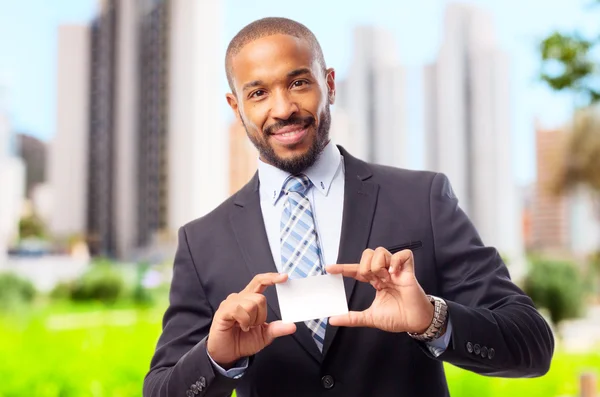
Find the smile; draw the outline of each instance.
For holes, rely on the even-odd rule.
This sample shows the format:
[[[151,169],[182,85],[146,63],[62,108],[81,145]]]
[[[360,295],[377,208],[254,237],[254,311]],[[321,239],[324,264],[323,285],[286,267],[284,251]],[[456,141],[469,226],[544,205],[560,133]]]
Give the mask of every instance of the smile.
[[[273,136],[274,139],[283,144],[289,145],[298,143],[307,135],[308,127],[306,128],[297,128],[291,131],[286,128],[287,131],[275,133]]]

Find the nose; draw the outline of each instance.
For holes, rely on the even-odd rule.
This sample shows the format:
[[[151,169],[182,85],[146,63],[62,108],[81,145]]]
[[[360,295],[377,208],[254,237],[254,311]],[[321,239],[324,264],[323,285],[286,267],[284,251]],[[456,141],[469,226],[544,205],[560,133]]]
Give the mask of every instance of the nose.
[[[287,90],[283,90],[275,93],[272,97],[273,104],[271,110],[271,117],[278,119],[286,120],[290,118],[293,114],[299,111],[298,105],[293,99]]]

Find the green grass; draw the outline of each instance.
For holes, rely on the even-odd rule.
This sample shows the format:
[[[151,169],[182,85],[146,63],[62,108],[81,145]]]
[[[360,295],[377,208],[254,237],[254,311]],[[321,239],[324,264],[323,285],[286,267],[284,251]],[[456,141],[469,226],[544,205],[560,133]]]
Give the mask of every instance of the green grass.
[[[140,310],[128,305],[118,305],[108,310],[102,305],[74,305],[66,303],[49,307],[37,307],[18,314],[0,317],[0,397],[20,397],[28,395],[39,397],[140,397],[143,379],[147,370],[160,330],[163,306],[154,309]],[[578,375],[583,371],[591,369],[600,375],[600,350],[582,355],[557,353],[550,372],[545,377],[534,379],[503,379],[482,377],[447,365],[447,375],[453,397],[471,396],[482,397],[544,397],[577,396]]]
[[[80,306],[75,309],[77,316],[60,309],[55,313],[46,312],[36,313],[31,316],[0,318],[0,397],[19,397],[27,395],[42,397],[66,397],[103,396],[118,397],[141,396],[142,380],[147,370],[160,329],[162,311],[148,311],[125,309],[105,311],[93,306]]]

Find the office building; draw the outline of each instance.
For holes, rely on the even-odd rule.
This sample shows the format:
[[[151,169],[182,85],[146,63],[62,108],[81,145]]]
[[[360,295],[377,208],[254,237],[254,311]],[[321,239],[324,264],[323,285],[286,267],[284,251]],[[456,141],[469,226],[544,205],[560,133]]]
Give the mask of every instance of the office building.
[[[405,72],[398,62],[395,49],[396,44],[391,32],[372,26],[360,26],[354,30],[354,45],[353,58],[347,78],[339,84],[336,106],[350,116],[348,120],[349,134],[356,150],[352,154],[366,161],[393,166],[407,167],[406,129],[404,112],[405,106]]]
[[[86,215],[87,207],[86,195],[88,190],[88,149],[90,70],[90,30],[87,26],[63,25],[58,30],[57,100],[56,133],[48,145],[47,170],[47,179],[50,186],[50,194],[53,209],[50,214],[48,228],[52,235],[58,238],[67,238],[74,235],[84,235],[87,225]]]
[[[476,226],[485,244],[495,246],[509,261],[522,263],[523,247],[521,216],[518,200],[518,192],[512,169],[511,132],[509,56],[496,45],[491,15],[476,7],[466,4],[452,4],[446,7],[444,37],[436,63],[425,68],[426,120],[426,169],[445,173],[449,178],[462,207]]]

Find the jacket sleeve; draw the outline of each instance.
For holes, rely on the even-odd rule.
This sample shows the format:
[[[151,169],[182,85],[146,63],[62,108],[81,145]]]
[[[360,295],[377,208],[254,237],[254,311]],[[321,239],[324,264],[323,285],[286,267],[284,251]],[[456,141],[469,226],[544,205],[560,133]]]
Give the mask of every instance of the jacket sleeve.
[[[554,340],[550,327],[535,308],[531,299],[511,281],[508,270],[496,249],[484,246],[475,228],[467,216],[459,207],[448,178],[443,174],[437,174],[432,181],[430,197],[431,220],[440,295],[448,302],[449,316],[452,320],[453,329],[450,345],[437,359],[445,361],[462,368],[484,375],[503,377],[529,377],[542,376],[548,371],[554,349]],[[426,354],[434,358],[429,349],[423,348]]]
[[[231,395],[238,381],[222,375],[212,366],[206,347],[206,342],[213,316],[213,311],[206,297],[190,252],[185,229],[181,227],[178,238],[178,246],[175,257],[173,275],[170,290],[170,303],[163,320],[163,329],[150,365],[150,369],[145,378],[143,388],[143,397],[198,396],[218,397]]]

